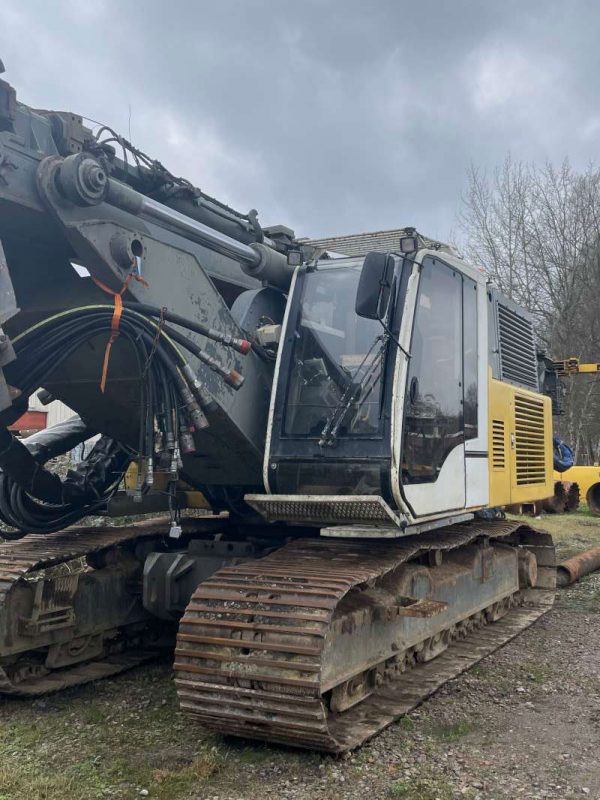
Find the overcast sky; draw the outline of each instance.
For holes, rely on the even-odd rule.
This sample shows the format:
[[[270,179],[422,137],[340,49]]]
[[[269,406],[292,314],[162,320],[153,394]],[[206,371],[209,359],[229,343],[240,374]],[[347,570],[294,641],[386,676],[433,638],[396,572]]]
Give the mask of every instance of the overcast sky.
[[[208,192],[244,211],[256,206],[262,224],[284,223],[306,236],[359,232],[413,224],[430,236],[448,238],[456,227],[456,215],[469,163],[492,169],[510,151],[516,159],[560,161],[567,156],[576,167],[598,160],[600,146],[600,4],[594,0],[361,0],[28,0],[0,0],[0,55],[20,100],[33,106],[73,111],[111,124],[149,153]]]

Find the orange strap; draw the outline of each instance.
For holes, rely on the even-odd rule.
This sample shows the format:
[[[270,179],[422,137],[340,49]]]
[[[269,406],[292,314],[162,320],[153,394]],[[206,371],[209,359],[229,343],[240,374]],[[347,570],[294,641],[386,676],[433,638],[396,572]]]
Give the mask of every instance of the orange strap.
[[[126,290],[132,278],[134,278],[148,288],[149,284],[138,274],[132,271],[126,278],[120,290],[116,292],[111,289],[99,280],[91,276],[94,283],[101,289],[114,297],[114,309],[111,324],[111,333],[106,346],[103,362],[100,386],[101,392],[104,393],[106,384],[109,361],[112,347],[119,335],[119,329],[123,308],[123,303],[122,296]]]

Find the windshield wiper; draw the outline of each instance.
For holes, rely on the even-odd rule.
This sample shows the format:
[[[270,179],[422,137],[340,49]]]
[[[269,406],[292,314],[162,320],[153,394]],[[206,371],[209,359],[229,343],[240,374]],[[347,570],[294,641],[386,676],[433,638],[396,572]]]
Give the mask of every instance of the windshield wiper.
[[[380,346],[368,369],[358,382],[349,381],[343,393],[326,422],[321,432],[318,443],[320,447],[331,446],[335,443],[339,430],[355,400],[362,397],[365,386],[372,381],[363,400],[371,393],[380,374],[384,354],[389,337],[387,332],[376,337],[368,351],[365,355],[356,371],[358,375],[380,341]]]

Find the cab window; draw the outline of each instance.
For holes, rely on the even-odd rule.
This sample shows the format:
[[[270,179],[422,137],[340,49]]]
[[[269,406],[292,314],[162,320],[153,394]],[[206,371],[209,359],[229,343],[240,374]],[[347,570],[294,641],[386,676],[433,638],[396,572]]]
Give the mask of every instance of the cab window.
[[[416,305],[411,346],[411,357],[406,391],[403,448],[403,483],[408,484],[435,481],[449,452],[464,441],[463,396],[463,280],[461,274],[435,258],[425,258],[422,267]],[[476,331],[469,331],[469,337],[476,338]]]

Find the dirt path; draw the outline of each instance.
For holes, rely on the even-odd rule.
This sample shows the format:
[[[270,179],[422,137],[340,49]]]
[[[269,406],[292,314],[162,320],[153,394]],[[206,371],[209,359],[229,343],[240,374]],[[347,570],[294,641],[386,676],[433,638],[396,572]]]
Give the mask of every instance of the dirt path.
[[[132,799],[146,796],[160,800],[371,800],[431,800],[513,798],[600,798],[600,578],[598,574],[559,595],[556,607],[532,628],[444,688],[414,712],[354,754],[337,759],[213,737],[183,718],[178,711],[168,665],[147,667],[107,682],[36,701],[0,701],[0,800],[88,800],[92,798]],[[573,536],[592,541],[598,536],[598,523],[570,518],[569,535],[553,530],[565,550],[573,549]]]

